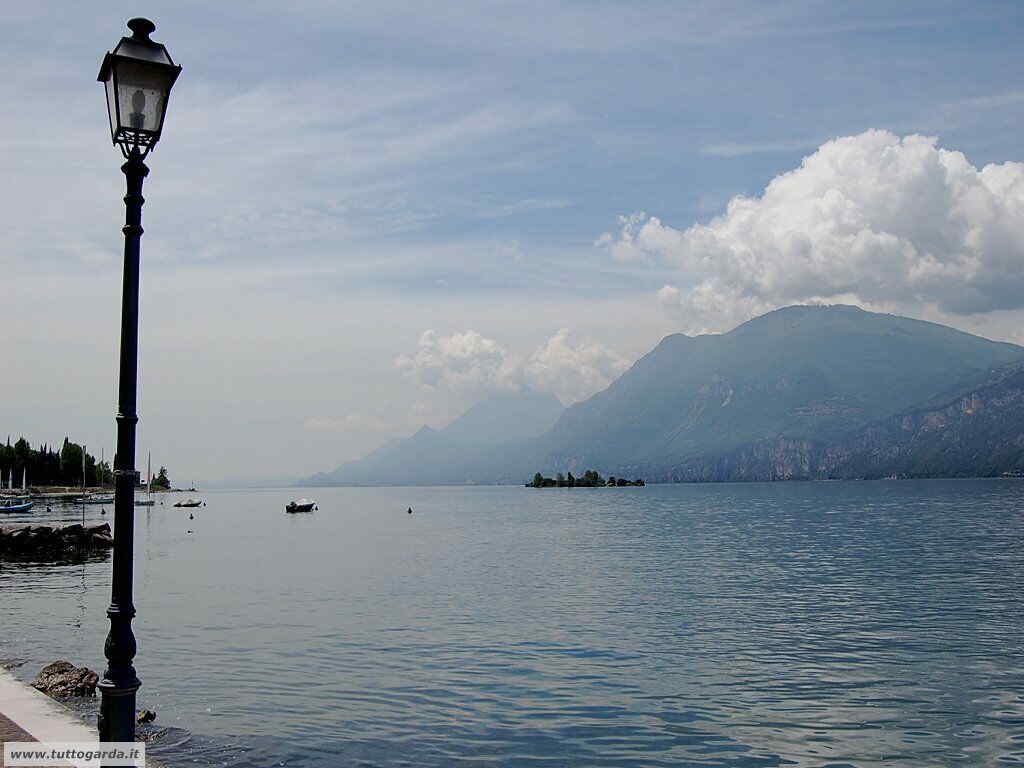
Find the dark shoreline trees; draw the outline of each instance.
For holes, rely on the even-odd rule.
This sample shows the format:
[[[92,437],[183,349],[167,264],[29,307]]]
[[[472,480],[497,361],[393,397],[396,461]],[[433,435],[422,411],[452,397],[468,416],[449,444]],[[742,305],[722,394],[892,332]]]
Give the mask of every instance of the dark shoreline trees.
[[[85,487],[107,486],[112,483],[113,476],[109,461],[99,461],[82,446],[65,438],[59,449],[46,443],[41,444],[38,449],[33,449],[22,435],[12,446],[10,436],[5,444],[0,444],[0,475],[3,481],[3,487],[7,488],[13,475],[13,486],[20,489],[23,476],[30,486]],[[85,459],[83,484],[83,452]]]
[[[632,481],[621,478],[610,477],[606,480],[597,472],[593,470],[588,470],[580,477],[574,477],[571,472],[564,476],[558,472],[556,478],[545,477],[538,471],[531,482],[526,483],[526,487],[540,488],[559,487],[612,487],[645,486],[644,480],[638,478]]]

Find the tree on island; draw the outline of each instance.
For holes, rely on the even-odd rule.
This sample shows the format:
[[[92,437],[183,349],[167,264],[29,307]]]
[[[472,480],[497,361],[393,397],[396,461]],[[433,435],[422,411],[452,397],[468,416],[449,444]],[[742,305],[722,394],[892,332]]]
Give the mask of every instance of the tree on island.
[[[156,477],[152,479],[152,488],[160,490],[169,490],[171,486],[167,473],[166,467],[161,466]]]
[[[557,484],[555,479],[551,478],[545,478],[538,471],[535,475],[532,483],[528,484],[531,487],[539,488],[550,487],[556,487]]]

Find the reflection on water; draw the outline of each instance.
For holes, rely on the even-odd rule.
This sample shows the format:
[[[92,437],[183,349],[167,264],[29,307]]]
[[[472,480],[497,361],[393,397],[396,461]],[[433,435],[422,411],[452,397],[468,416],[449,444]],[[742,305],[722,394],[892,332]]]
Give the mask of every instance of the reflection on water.
[[[840,766],[1000,765],[1024,761],[1024,639],[1022,613],[1024,484],[998,481],[907,482],[676,486],[618,489],[421,488],[214,492],[203,509],[141,508],[136,511],[136,591],[141,705],[158,711],[158,726],[172,729],[150,749],[173,764],[270,765]],[[110,563],[86,560],[77,564],[0,564],[0,656],[30,659],[16,674],[30,678],[45,662],[61,657],[101,669]],[[318,498],[320,512],[285,516],[283,504],[295,494]]]
[[[29,552],[27,553],[9,552],[0,557],[0,571],[6,569],[12,569],[23,577],[31,573],[33,568],[45,570],[62,566],[83,565],[89,563],[103,563],[109,561],[111,557],[110,549],[71,549],[56,551],[52,556]]]

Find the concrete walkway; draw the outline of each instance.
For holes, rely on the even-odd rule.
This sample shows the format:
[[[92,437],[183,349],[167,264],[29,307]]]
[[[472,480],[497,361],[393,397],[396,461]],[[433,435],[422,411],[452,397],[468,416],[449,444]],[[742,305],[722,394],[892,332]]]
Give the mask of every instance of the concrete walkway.
[[[2,746],[6,741],[79,742],[98,742],[97,729],[88,727],[79,717],[48,696],[19,681],[7,671],[0,669],[0,766],[3,765]]]
[[[97,728],[89,725],[80,717],[54,699],[18,680],[8,671],[0,668],[0,767],[4,767],[3,744],[9,741],[68,742],[98,742]],[[166,768],[165,764],[147,755],[146,764],[148,768]]]
[[[4,715],[0,714],[0,748],[6,741],[36,741],[33,737]],[[3,766],[3,761],[2,752],[0,752],[0,766]]]

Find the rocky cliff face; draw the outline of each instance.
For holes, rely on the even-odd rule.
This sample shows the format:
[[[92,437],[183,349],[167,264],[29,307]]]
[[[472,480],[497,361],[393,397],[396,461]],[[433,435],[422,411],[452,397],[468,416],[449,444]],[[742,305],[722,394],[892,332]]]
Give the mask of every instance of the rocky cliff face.
[[[702,457],[667,467],[636,467],[632,470],[662,482],[875,478],[879,477],[992,476],[1024,470],[1024,365],[1016,364],[995,371],[983,385],[945,400],[937,400],[924,407],[908,410],[868,425],[841,438],[828,441],[781,439],[756,441],[712,457]]]

